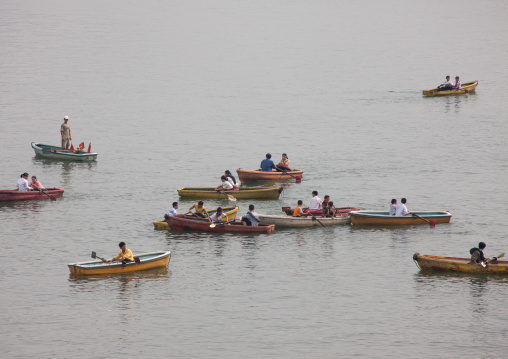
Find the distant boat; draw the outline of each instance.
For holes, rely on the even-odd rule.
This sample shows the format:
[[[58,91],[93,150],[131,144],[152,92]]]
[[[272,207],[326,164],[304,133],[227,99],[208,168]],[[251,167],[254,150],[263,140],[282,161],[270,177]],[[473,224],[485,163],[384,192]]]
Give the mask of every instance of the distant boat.
[[[207,198],[226,199],[231,196],[237,199],[278,199],[284,187],[239,187],[239,190],[221,191],[216,191],[214,187],[186,187],[178,189],[179,197]]]
[[[300,181],[304,171],[298,170],[284,171],[276,171],[274,170],[270,172],[269,171],[253,170],[244,170],[240,168],[235,171],[238,173],[239,180],[243,183],[243,182],[264,180],[270,180],[274,181],[281,180],[297,179],[300,178]]]
[[[238,205],[235,207],[223,207],[223,211],[224,213],[230,221],[236,218],[237,213],[239,209]],[[171,229],[165,219],[161,220],[157,220],[153,222],[154,228],[154,229],[159,230],[167,230]],[[210,216],[214,214],[214,213],[218,210],[214,209],[212,210],[208,210],[207,212]],[[191,217],[195,217],[191,214],[186,214],[184,215]],[[196,217],[194,218],[198,218],[200,217]]]
[[[431,89],[427,90],[423,90],[423,95],[431,97],[436,96],[437,96],[460,95],[468,93],[475,92],[476,86],[478,85],[478,81],[472,81],[474,82],[463,83],[459,89],[442,90],[438,88]]]
[[[42,157],[48,159],[69,161],[73,161],[90,162],[95,161],[98,155],[97,153],[89,153],[83,150],[65,150],[58,146],[47,145],[43,144],[37,143],[32,142],[31,145],[37,157]]]
[[[0,202],[9,201],[32,200],[49,199],[53,199],[56,197],[61,197],[64,191],[63,189],[53,188],[47,188],[40,192],[38,190],[30,191],[18,191],[17,189],[13,190],[0,190]]]
[[[193,217],[183,217],[169,216],[168,221],[170,227],[174,230],[179,230],[183,231],[188,230],[193,230],[210,232],[229,233],[273,233],[276,227],[272,224],[260,224],[257,226],[245,226],[240,222],[231,222],[228,224],[224,222],[220,223],[210,223],[208,219],[205,219]]]
[[[471,263],[469,258],[448,257],[431,255],[423,255],[415,252],[413,259],[421,270],[452,271],[457,272],[487,274],[508,274],[508,261],[497,260],[498,264],[487,263],[485,267],[477,263]]]
[[[169,251],[159,251],[157,252],[144,253],[135,256],[135,261],[124,264],[120,262],[115,262],[111,263],[98,260],[83,262],[68,264],[68,266],[70,273],[78,275],[88,275],[107,274],[122,273],[146,270],[149,269],[165,267],[169,263],[171,252]]]
[[[327,217],[314,217],[310,216],[306,217],[296,217],[285,215],[271,215],[257,214],[262,223],[269,224],[273,224],[277,227],[281,226],[284,227],[302,227],[325,226],[346,224],[350,224],[350,219],[348,215],[342,216],[338,216],[333,218]]]
[[[349,212],[351,219],[351,223],[354,225],[405,225],[428,224],[427,220],[436,223],[449,223],[452,216],[452,214],[447,211],[423,212],[413,212],[420,217],[413,216],[410,214],[406,216],[399,216],[389,215],[389,212],[367,211],[362,210],[360,211],[353,211]]]
[[[350,211],[357,211],[360,209],[356,207],[336,207],[335,215],[338,216],[348,215]],[[288,207],[282,207],[282,211],[288,215],[292,216],[294,212],[294,208]],[[322,217],[323,213],[322,209],[318,209],[320,210],[309,210],[309,212],[313,215],[317,217]]]

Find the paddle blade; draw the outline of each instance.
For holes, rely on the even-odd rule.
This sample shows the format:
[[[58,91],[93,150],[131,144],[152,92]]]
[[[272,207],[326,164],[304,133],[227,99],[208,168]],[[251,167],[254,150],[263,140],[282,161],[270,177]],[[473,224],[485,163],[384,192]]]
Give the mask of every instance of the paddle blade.
[[[91,256],[94,260],[95,259],[97,258],[96,253],[97,252],[92,251]]]
[[[91,151],[91,142],[90,142],[88,147],[88,151],[86,152],[90,153]]]
[[[429,224],[433,227],[435,227],[436,223],[434,221],[430,220],[429,219]]]
[[[210,228],[214,228],[217,226],[214,224],[210,224],[209,228],[210,226]]]
[[[499,258],[497,259],[504,257],[505,253],[503,253],[499,254],[496,258]]]
[[[83,149],[85,145],[84,146],[84,142],[83,142],[81,143],[80,143],[78,148],[80,149],[78,150],[82,150]]]
[[[71,144],[70,150],[74,151],[75,150],[72,143]]]
[[[297,176],[295,176],[296,182],[297,183],[301,183],[301,179],[302,181],[301,177]]]

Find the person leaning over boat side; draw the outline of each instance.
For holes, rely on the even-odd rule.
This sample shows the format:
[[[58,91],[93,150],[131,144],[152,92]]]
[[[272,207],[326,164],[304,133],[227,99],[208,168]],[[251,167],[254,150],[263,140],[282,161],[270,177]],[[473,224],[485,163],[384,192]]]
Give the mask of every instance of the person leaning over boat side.
[[[297,205],[293,212],[293,217],[300,217],[304,215],[309,215],[310,213],[302,208],[303,202],[302,200],[298,200]]]
[[[194,210],[194,211],[193,215],[198,216],[204,218],[208,218],[208,213],[206,210],[206,209],[203,204],[203,201],[199,201],[198,203],[190,207],[188,211],[191,212],[193,208]]]
[[[30,184],[30,185],[34,190],[38,190],[40,191],[46,188],[44,187],[43,187],[41,183],[37,180],[36,176],[33,176],[31,177],[32,181]]]
[[[272,170],[276,170],[276,167],[274,163],[271,159],[272,156],[269,152],[268,154],[267,152],[266,157],[264,160],[263,159],[260,165],[261,169],[261,171],[270,172],[272,172]]]
[[[234,186],[230,183],[224,175],[220,177],[222,182],[218,187],[215,188],[216,191],[225,191],[234,190]]]
[[[258,225],[260,221],[258,214],[254,211],[255,208],[253,204],[249,205],[249,210],[247,214],[243,216],[241,221],[243,226],[258,226]]]
[[[62,149],[69,149],[72,140],[70,126],[68,123],[69,119],[67,115],[64,118],[64,122],[61,126],[61,145]]]
[[[401,201],[401,203],[397,204],[395,212],[395,216],[408,216],[406,215],[413,213],[409,211],[408,212],[406,205],[405,205],[407,201],[406,198],[402,198]]]
[[[455,79],[455,83],[454,88],[456,89],[460,89],[461,87],[461,82],[459,76],[456,76]]]
[[[128,262],[133,262],[134,260],[133,254],[131,250],[127,248],[125,243],[123,242],[118,243],[121,250],[120,250],[117,255],[110,260],[109,263],[111,263],[116,260],[120,259],[122,260],[122,264],[126,264]]]
[[[218,207],[216,211],[213,215],[209,217],[209,221],[212,223],[219,223],[223,222],[223,220],[228,224],[230,224],[228,219],[227,215],[223,213],[223,211],[222,207]]]
[[[30,187],[27,179],[28,179],[29,174],[25,172],[26,173],[24,173],[20,175],[20,179],[17,182],[17,187],[18,191],[32,191],[33,189],[34,188]]]
[[[449,75],[446,76],[446,81],[440,85],[438,87],[438,91],[448,90],[453,88],[454,87]]]
[[[290,161],[286,153],[284,153],[283,152],[281,161],[277,164],[276,169],[280,171],[291,171],[290,165]]]
[[[322,201],[318,196],[318,191],[313,191],[312,194],[313,197],[311,198],[310,203],[308,209],[311,210],[317,210],[321,209]]]
[[[389,215],[395,215],[397,206],[397,201],[396,199],[392,199],[391,202],[390,206]]]

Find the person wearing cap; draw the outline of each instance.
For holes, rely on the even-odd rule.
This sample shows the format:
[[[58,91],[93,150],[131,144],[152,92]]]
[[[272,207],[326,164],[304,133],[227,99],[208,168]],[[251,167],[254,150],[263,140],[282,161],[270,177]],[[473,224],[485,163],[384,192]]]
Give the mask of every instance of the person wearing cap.
[[[17,187],[18,191],[32,191],[33,189],[33,188],[29,186],[28,180],[29,174],[25,172],[26,173],[21,174],[20,177],[20,178],[17,183]]]
[[[113,261],[121,259],[123,265],[124,264],[128,262],[133,262],[134,260],[133,254],[131,250],[127,248],[125,242],[120,242],[119,245],[120,249],[121,249],[116,256],[111,259],[109,263],[112,263]]]
[[[392,199],[391,201],[389,215],[395,215],[397,206],[397,201],[396,199]]]
[[[69,149],[72,140],[70,126],[68,123],[69,119],[67,115],[64,118],[64,122],[61,126],[61,145],[62,149]]]
[[[267,153],[266,156],[267,157],[263,160],[262,161],[260,165],[261,169],[261,171],[270,172],[273,170],[276,170],[276,167],[274,163],[271,159],[272,155],[269,153]]]

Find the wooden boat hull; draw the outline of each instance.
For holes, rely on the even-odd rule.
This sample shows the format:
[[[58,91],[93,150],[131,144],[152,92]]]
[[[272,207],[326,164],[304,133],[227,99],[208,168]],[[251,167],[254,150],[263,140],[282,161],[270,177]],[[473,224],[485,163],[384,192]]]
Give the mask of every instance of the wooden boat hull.
[[[37,143],[32,142],[31,145],[37,157],[42,157],[48,159],[68,161],[72,161],[89,162],[95,161],[98,155],[97,153],[88,153],[83,150],[75,150],[74,152],[62,150],[61,147],[57,146],[48,145]]]
[[[169,216],[168,222],[171,229],[184,231],[189,230],[223,233],[248,233],[252,234],[267,233],[272,233],[275,229],[275,225],[260,224],[257,226],[244,226],[239,222],[234,222],[229,225],[225,223],[219,223],[211,227],[211,223],[206,219],[200,219],[193,217],[190,218],[182,217]]]
[[[239,208],[238,206],[234,207],[224,207],[223,209],[224,213],[228,218],[230,221],[235,219]],[[169,225],[166,221],[165,219],[161,220],[153,221],[154,229],[159,230],[169,230],[171,229]],[[216,211],[216,209],[212,210],[207,211],[210,216],[214,214]],[[189,215],[190,218],[193,215]]]
[[[388,212],[366,211],[351,211],[349,214],[351,218],[351,223],[354,225],[408,225],[429,224],[420,218],[411,215],[403,216],[398,216],[388,215]],[[448,211],[437,211],[435,212],[414,212],[419,216],[428,220],[431,220],[436,223],[449,223],[452,216]]]
[[[427,90],[423,90],[423,95],[426,96],[433,97],[438,96],[461,95],[468,93],[475,92],[476,86],[478,85],[478,81],[472,81],[474,82],[470,82],[462,84],[460,89],[454,89],[443,91],[438,91],[438,88],[431,89]]]
[[[47,188],[44,193],[37,191],[29,191],[7,190],[0,190],[0,202],[10,201],[31,200],[42,200],[46,199],[49,200],[50,198],[48,195],[50,195],[54,197],[61,197],[64,191],[63,189],[53,188]]]
[[[111,264],[108,262],[104,263],[99,260],[69,264],[68,266],[71,274],[80,275],[87,275],[110,274],[132,272],[164,267],[168,265],[170,259],[171,253],[170,251],[161,251],[157,252],[145,253],[134,256],[139,258],[141,263],[130,262],[123,265],[119,262],[115,262]]]
[[[284,215],[258,215],[262,223],[275,225],[277,227],[306,227],[321,226],[320,222],[325,226],[350,224],[350,220],[349,216],[341,216],[333,218],[325,218],[299,217],[295,217]]]
[[[268,172],[257,170],[249,170],[237,169],[237,171],[240,182],[256,181],[263,180],[270,180],[274,181],[283,180],[288,180],[295,179],[294,176],[302,177],[303,171],[299,170],[295,170],[291,171],[283,172],[276,171]]]
[[[341,216],[348,215],[350,211],[358,211],[359,209],[360,208],[352,207],[337,207],[335,213],[336,216]],[[282,211],[288,215],[292,216],[294,212],[294,208],[288,207],[282,207]],[[319,210],[309,210],[309,212],[313,215],[317,217],[322,217],[323,213],[321,209]]]
[[[212,187],[185,187],[178,190],[179,197],[188,197],[206,199],[228,199],[228,195],[230,195],[237,199],[278,199],[284,187],[240,187],[239,190],[234,191],[218,192]]]
[[[487,264],[486,268],[480,264],[474,263],[470,263],[470,258],[449,257],[429,255],[422,255],[418,253],[414,253],[413,258],[421,270],[448,271],[468,273],[493,274],[508,274],[508,261],[498,260],[498,264]]]

